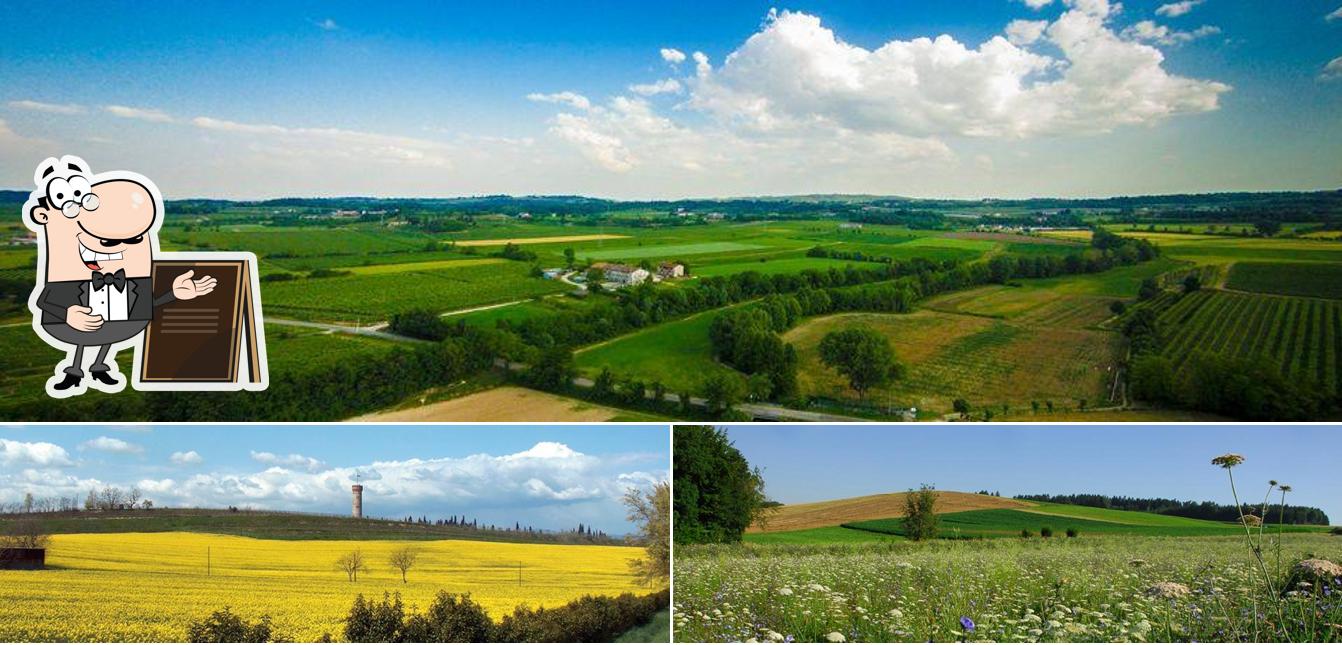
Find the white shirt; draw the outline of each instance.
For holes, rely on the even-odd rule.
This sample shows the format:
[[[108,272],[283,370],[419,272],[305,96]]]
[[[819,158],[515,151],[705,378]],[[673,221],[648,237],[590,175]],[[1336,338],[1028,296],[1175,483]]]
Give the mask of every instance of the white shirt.
[[[94,289],[94,285],[90,281],[89,304],[92,315],[101,315],[104,321],[123,321],[128,319],[128,295],[127,291],[130,287],[130,282],[128,278],[124,289],[118,290],[115,285],[109,284],[100,289]]]

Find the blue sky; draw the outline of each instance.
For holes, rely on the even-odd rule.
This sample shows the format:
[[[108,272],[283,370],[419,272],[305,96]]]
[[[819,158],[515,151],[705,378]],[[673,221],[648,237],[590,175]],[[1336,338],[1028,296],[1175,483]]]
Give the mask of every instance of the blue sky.
[[[171,426],[13,426],[0,429],[0,502],[16,502],[28,491],[37,496],[83,496],[92,486],[138,487],[159,506],[246,507],[328,513],[349,513],[352,477],[359,472],[365,486],[365,514],[379,517],[467,515],[488,523],[522,522],[545,528],[570,528],[580,521],[618,535],[629,530],[620,498],[629,487],[643,487],[668,478],[669,451],[666,426],[359,426],[353,425],[283,426],[255,425],[193,427]]]
[[[1342,450],[1342,426],[1109,426],[1049,426],[910,425],[886,426],[730,426],[727,433],[751,464],[762,468],[769,496],[787,504],[908,490],[926,482],[944,490],[975,492],[980,490],[999,491],[1004,495],[1090,493],[1233,503],[1224,471],[1209,464],[1213,457],[1230,452],[1243,454],[1247,461],[1234,471],[1241,499],[1259,500],[1272,478],[1293,486],[1288,502],[1322,508],[1336,525],[1342,522],[1342,483],[1338,480],[1335,463]]]
[[[975,0],[966,2],[626,3],[197,3],[185,4],[10,2],[0,39],[0,185],[27,188],[33,167],[47,155],[78,154],[99,169],[133,168],[155,180],[166,196],[423,195],[573,193],[630,198],[840,192],[943,196],[1099,195],[1190,191],[1337,188],[1342,177],[1342,0],[1250,1]]]

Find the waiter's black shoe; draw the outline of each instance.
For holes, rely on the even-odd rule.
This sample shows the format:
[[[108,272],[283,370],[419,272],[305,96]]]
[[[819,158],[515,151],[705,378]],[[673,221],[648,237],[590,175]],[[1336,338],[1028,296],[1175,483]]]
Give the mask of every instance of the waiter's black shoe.
[[[79,384],[82,380],[82,376],[67,373],[61,382],[53,386],[55,390],[61,391],[66,390]]]
[[[106,385],[113,386],[118,384],[117,380],[110,376],[110,371],[106,370],[100,371],[90,371],[92,378],[97,381]]]

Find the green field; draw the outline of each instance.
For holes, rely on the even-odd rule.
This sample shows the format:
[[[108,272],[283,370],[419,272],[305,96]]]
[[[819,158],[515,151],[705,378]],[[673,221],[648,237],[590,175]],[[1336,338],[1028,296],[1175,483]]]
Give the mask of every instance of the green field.
[[[768,259],[761,261],[720,264],[711,264],[694,270],[693,275],[700,277],[722,276],[752,271],[766,275],[779,274],[794,274],[810,269],[824,270],[841,269],[850,265],[873,267],[880,266],[875,264],[823,258],[797,257],[798,258]]]
[[[1092,408],[1107,402],[1115,365],[1120,357],[1121,338],[1114,332],[1087,329],[1049,328],[976,316],[922,310],[907,314],[841,314],[807,320],[783,336],[796,347],[800,361],[799,386],[805,394],[850,401],[857,398],[838,374],[820,363],[818,346],[826,333],[854,327],[876,330],[889,340],[898,358],[908,366],[905,378],[867,393],[867,401],[918,408],[922,420],[950,412],[954,398],[966,398],[977,412],[987,405],[1000,415],[1003,404],[1014,409],[1029,408],[1031,401],[1052,401],[1059,407],[1078,407],[1083,399]]]
[[[652,245],[621,248],[609,248],[595,251],[585,250],[579,252],[579,257],[595,260],[636,260],[648,258],[657,258],[668,259],[684,256],[753,250],[764,248],[759,245],[734,242],[703,242],[691,244]]]
[[[1307,262],[1235,262],[1230,268],[1226,284],[1229,289],[1262,293],[1337,299],[1342,298],[1342,264]]]
[[[270,315],[308,319],[351,321],[360,320],[367,322],[385,320],[393,313],[419,308],[441,312],[571,290],[569,285],[530,276],[528,267],[523,263],[505,262],[434,270],[347,276],[268,283],[261,289],[265,312]]]
[[[577,367],[586,375],[594,376],[607,366],[618,376],[633,376],[649,382],[660,381],[676,393],[687,387],[695,393],[702,380],[715,373],[737,373],[730,368],[712,360],[708,329],[713,319],[721,311],[709,311],[680,320],[651,327],[581,351],[575,355]]]
[[[1067,528],[1076,529],[1081,537],[1120,534],[1126,535],[1183,537],[1198,536],[1235,536],[1244,530],[1239,524],[1219,522],[1168,515],[1053,503],[1030,502],[1031,506],[1015,509],[983,509],[938,514],[938,538],[950,539],[1021,537],[1022,529],[1039,538],[1042,527],[1051,527],[1055,538],[1065,539]],[[841,525],[800,530],[746,533],[743,540],[749,544],[772,545],[780,544],[813,545],[875,542],[905,539],[901,517],[849,522]],[[1324,533],[1329,528],[1319,526],[1285,525],[1282,530],[1294,533]],[[1268,525],[1265,530],[1276,531],[1276,525]]]
[[[939,516],[938,537],[951,539],[968,538],[996,538],[1019,537],[1024,529],[1039,537],[1044,526],[1052,529],[1054,538],[1065,538],[1066,529],[1076,529],[1082,536],[1096,533],[1156,536],[1232,536],[1243,533],[1243,527],[1237,524],[1171,517],[1162,517],[1160,522],[1152,524],[1140,523],[1148,520],[1138,517],[1129,517],[1125,511],[1109,511],[1111,521],[1078,517],[1087,513],[1068,512],[1068,516],[1053,515],[1014,509],[990,509],[943,514]],[[895,519],[845,523],[846,528],[891,535],[903,535],[902,519]],[[1283,530],[1290,532],[1325,532],[1327,527],[1283,526]],[[1277,527],[1272,524],[1264,529],[1275,532]],[[1056,513],[1065,505],[1053,505]]]
[[[1202,290],[1181,297],[1167,296],[1168,303],[1158,318],[1166,331],[1163,354],[1181,368],[1198,352],[1244,357],[1255,357],[1272,362],[1288,377],[1308,379],[1332,392],[1342,392],[1338,373],[1342,365],[1342,302],[1317,299],[1239,293],[1217,290]]]

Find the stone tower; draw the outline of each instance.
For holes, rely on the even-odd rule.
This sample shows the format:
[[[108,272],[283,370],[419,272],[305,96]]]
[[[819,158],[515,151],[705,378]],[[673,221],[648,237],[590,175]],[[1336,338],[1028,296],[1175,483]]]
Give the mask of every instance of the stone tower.
[[[363,486],[360,484],[353,484],[352,489],[353,498],[352,505],[352,516],[355,518],[363,518],[362,505],[362,500]]]

